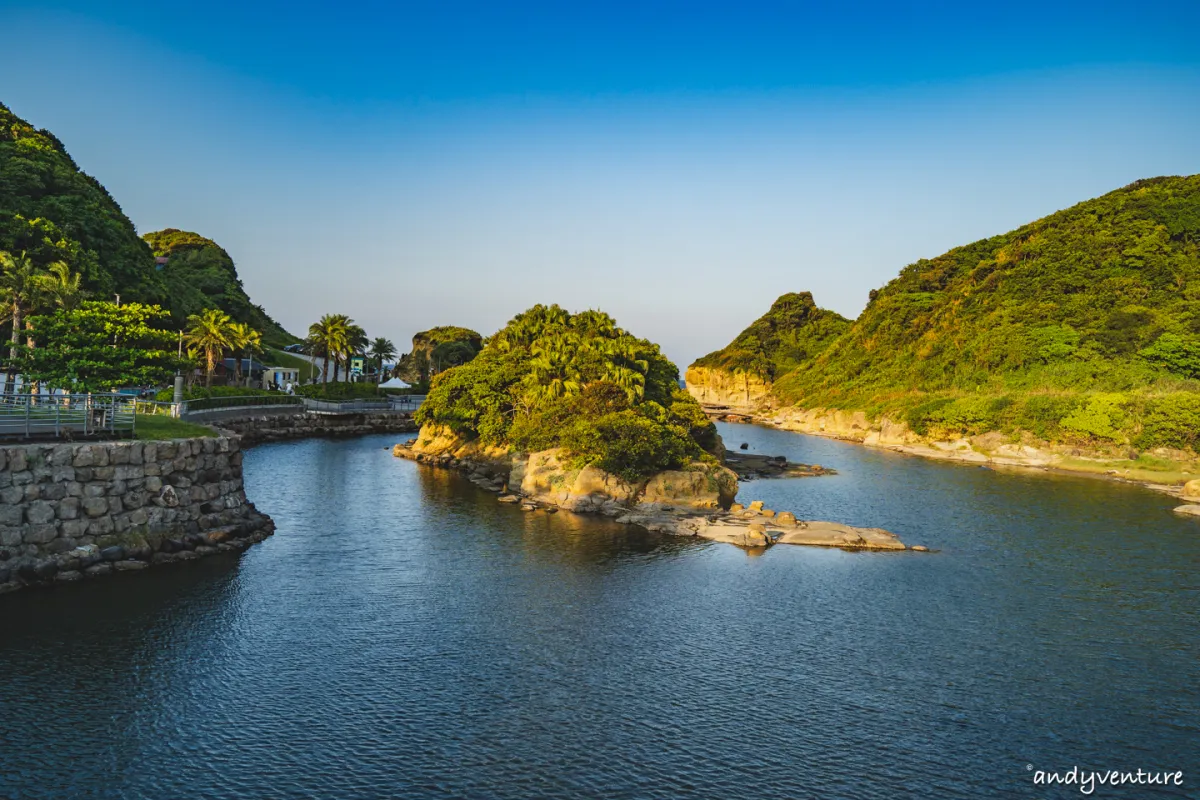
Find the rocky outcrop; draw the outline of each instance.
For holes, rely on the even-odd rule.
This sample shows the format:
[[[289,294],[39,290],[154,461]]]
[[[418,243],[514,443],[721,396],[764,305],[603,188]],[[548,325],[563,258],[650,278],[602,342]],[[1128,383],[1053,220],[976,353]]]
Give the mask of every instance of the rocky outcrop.
[[[1193,479],[1184,484],[1181,493],[1181,498],[1191,500],[1200,500],[1200,479]]]
[[[272,534],[275,524],[246,499],[242,483],[242,451],[237,436],[150,442],[24,445],[0,448],[0,592],[35,584],[71,581],[244,548]]]
[[[779,544],[819,546],[859,550],[902,550],[909,549],[895,534],[879,528],[860,528],[827,521],[801,521],[789,512],[777,513],[758,504],[756,508],[743,510],[736,506],[731,511],[705,515],[656,513],[638,510],[617,518],[616,522],[639,525],[653,531],[707,539],[749,548],[764,548]]]
[[[1200,517],[1200,504],[1186,504],[1174,508],[1175,513],[1192,516]]]
[[[767,398],[770,392],[770,383],[756,374],[745,371],[692,365],[685,372],[686,389],[702,406],[717,407],[740,410],[754,409]]]
[[[683,469],[661,472],[641,482],[633,483],[591,465],[575,466],[566,452],[554,449],[529,454],[511,453],[507,449],[487,446],[460,436],[443,427],[425,426],[416,440],[394,446],[394,456],[464,471],[484,488],[517,493],[530,501],[581,513],[621,514],[635,507],[657,508],[668,507],[703,510],[728,507],[736,496],[738,479],[730,470],[715,464],[696,462]]]
[[[751,503],[747,509],[733,502],[738,490],[737,475],[723,466],[698,462],[680,470],[663,471],[635,484],[590,465],[574,467],[567,453],[557,449],[525,455],[498,452],[458,436],[445,429],[427,427],[416,440],[394,446],[393,455],[435,466],[451,468],[465,473],[479,487],[500,494],[499,502],[517,505],[524,511],[563,509],[579,513],[595,513],[617,518],[618,523],[639,525],[653,531],[708,539],[750,548],[764,548],[779,543],[875,550],[902,550],[907,548],[895,535],[880,529],[852,527],[831,522],[799,521],[794,514],[763,508],[762,502]]]

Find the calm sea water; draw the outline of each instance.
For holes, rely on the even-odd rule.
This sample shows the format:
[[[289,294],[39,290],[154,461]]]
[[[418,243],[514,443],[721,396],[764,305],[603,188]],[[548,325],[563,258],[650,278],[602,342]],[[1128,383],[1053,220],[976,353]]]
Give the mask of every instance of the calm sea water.
[[[746,426],[722,426],[727,444],[836,467],[836,477],[744,483],[742,497],[807,516],[884,527],[942,552],[870,554],[781,546],[755,556],[729,546],[667,538],[569,514],[524,514],[452,475],[391,457],[392,436],[265,445],[246,454],[248,492],[279,522],[278,535],[246,553],[75,586],[0,597],[0,798],[804,798],[1079,797],[1077,790],[1033,786],[1034,770],[1103,769],[1184,770],[1185,786],[1164,791],[1098,789],[1093,797],[1200,796],[1200,521],[1172,516],[1172,499],[1146,490],[1085,479],[1001,472],[923,461],[836,442]]]

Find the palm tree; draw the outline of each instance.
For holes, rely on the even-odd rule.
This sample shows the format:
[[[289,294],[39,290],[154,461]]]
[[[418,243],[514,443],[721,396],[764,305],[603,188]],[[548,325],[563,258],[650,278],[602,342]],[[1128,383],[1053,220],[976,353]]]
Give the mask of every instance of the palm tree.
[[[322,365],[323,382],[328,383],[328,362],[330,331],[330,315],[325,315],[317,322],[310,325],[306,342],[306,349],[311,356],[322,358]]]
[[[17,256],[0,250],[0,300],[10,308],[12,324],[10,359],[6,372],[5,393],[11,393],[15,380],[16,361],[22,332],[26,326],[26,320],[41,294],[41,285],[44,274],[24,252]]]
[[[332,315],[326,314],[316,323],[310,325],[308,342],[313,355],[319,355],[323,361],[322,371],[323,382],[327,384],[329,379],[328,371],[330,360],[334,362],[334,383],[338,380],[338,360],[348,347],[349,325],[353,322],[345,315]]]
[[[205,309],[199,314],[190,315],[187,320],[188,328],[187,337],[191,353],[203,353],[206,364],[206,388],[211,388],[213,373],[218,359],[222,357],[225,350],[236,346],[233,329],[234,324],[229,315],[219,309]]]
[[[68,265],[61,261],[51,263],[44,274],[37,275],[35,279],[42,304],[68,310],[74,310],[88,294],[81,289],[82,273],[72,273]]]
[[[237,351],[236,366],[236,382],[241,386],[242,376],[242,358],[253,358],[253,355],[262,351],[262,335],[245,323],[236,322],[231,324],[230,329],[231,346]]]
[[[377,382],[382,382],[384,363],[396,356],[396,349],[394,343],[389,339],[382,337],[377,337],[370,342],[370,355],[376,361],[377,375]]]

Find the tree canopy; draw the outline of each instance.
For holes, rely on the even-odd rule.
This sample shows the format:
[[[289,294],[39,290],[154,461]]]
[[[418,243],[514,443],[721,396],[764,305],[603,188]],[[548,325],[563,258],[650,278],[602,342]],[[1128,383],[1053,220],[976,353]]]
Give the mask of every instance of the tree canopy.
[[[420,423],[440,424],[486,443],[529,452],[563,446],[580,460],[633,480],[663,469],[679,467],[720,447],[715,429],[692,398],[678,387],[678,370],[654,344],[620,329],[613,318],[599,310],[571,314],[558,306],[538,305],[517,316],[492,337],[472,362],[446,370],[434,378],[427,398],[417,413]]]
[[[177,358],[177,333],[166,328],[170,316],[159,307],[135,303],[116,304],[108,302],[84,301],[76,307],[59,309],[52,313],[30,317],[30,335],[37,340],[37,347],[24,347],[19,357],[20,369],[28,381],[76,392],[103,392],[127,386],[146,386],[164,382],[185,364]]]

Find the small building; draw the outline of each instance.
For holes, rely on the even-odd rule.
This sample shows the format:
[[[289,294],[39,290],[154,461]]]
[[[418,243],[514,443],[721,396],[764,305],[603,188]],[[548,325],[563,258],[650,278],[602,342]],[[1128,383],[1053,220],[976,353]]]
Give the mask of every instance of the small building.
[[[240,374],[243,381],[249,380],[251,385],[258,385],[262,378],[263,372],[266,368],[258,359],[246,359],[225,358],[217,364],[214,373],[214,380],[225,385],[235,385],[240,361]]]
[[[283,389],[289,384],[296,386],[300,385],[299,370],[293,367],[265,367],[262,373],[262,385],[264,389]]]

